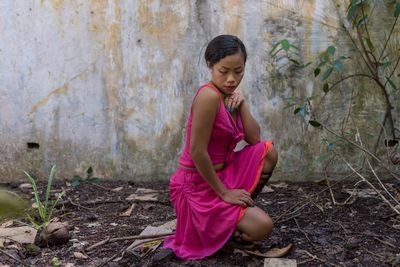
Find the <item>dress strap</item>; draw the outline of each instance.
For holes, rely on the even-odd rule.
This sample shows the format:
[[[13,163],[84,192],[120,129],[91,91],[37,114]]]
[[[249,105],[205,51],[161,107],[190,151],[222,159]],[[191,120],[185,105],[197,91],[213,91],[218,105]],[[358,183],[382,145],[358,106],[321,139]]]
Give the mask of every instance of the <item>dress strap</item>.
[[[206,87],[210,87],[212,89],[219,95],[221,102],[223,98],[222,97],[222,93],[213,83],[209,82],[207,83],[202,85],[197,91],[194,97],[193,98],[192,105],[194,101],[198,94],[202,89]]]

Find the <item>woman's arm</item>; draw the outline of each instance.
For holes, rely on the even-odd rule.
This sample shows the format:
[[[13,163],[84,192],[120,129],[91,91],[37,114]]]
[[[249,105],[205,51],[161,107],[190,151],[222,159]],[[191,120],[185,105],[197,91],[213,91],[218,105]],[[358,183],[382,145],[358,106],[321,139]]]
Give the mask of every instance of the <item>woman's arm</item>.
[[[259,125],[252,115],[248,107],[246,102],[241,94],[236,92],[230,96],[226,97],[225,102],[225,106],[237,109],[240,114],[242,121],[244,130],[245,140],[248,144],[252,145],[258,143],[260,140],[260,127]]]
[[[217,175],[215,171],[211,160],[207,150],[215,118],[218,110],[219,102],[219,94],[210,88],[205,88],[200,91],[196,97],[192,107],[192,122],[190,148],[190,154],[199,173],[216,193],[225,201],[234,204],[245,206],[252,206],[253,202],[248,192],[241,189],[236,189],[230,190],[226,188]]]

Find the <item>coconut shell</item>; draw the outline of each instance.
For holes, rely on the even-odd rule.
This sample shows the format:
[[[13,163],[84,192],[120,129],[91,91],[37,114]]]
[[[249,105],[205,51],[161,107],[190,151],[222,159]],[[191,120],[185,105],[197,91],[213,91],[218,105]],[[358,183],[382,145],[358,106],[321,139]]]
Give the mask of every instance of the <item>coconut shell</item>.
[[[61,245],[69,241],[70,237],[69,229],[69,225],[67,223],[57,222],[52,222],[50,223],[44,227],[40,234],[39,244],[42,246],[46,246]]]

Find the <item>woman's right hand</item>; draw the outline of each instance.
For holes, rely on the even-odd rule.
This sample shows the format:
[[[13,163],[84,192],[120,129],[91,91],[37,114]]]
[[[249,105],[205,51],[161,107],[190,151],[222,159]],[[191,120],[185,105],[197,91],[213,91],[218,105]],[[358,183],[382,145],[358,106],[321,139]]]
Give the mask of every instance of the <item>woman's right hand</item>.
[[[221,197],[225,202],[242,206],[243,207],[252,207],[254,206],[254,202],[251,197],[251,194],[245,190],[241,189],[228,189],[223,193],[222,192]]]

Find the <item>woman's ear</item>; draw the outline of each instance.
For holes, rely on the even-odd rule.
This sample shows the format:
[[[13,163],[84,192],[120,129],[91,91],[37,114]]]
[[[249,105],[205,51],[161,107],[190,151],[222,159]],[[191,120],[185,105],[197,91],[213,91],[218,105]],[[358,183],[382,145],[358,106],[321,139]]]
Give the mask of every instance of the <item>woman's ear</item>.
[[[208,61],[207,63],[207,67],[210,73],[212,74],[213,70],[210,63]]]

